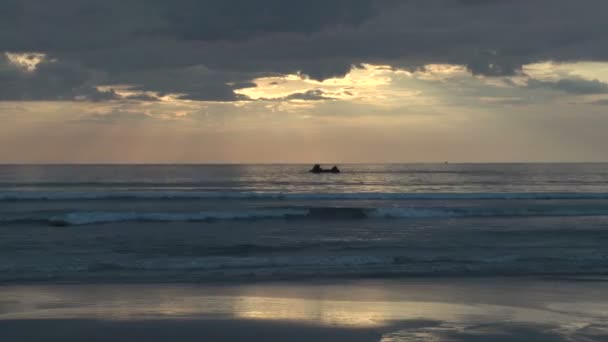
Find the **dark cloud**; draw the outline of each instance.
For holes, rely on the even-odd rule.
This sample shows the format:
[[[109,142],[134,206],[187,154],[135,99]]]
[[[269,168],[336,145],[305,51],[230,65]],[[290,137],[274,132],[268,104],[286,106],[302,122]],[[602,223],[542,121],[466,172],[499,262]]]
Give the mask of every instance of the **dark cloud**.
[[[79,100],[83,100],[97,102],[101,101],[118,100],[124,98],[119,95],[112,89],[105,91],[100,91],[95,88],[91,87],[85,87],[87,88],[81,89],[80,94],[76,94],[73,99]]]
[[[277,102],[288,101],[314,101],[335,100],[335,98],[330,96],[329,94],[319,89],[313,89],[305,92],[301,92],[293,93],[289,95],[283,97],[271,98],[260,98],[256,101],[273,101]],[[250,99],[246,100],[254,101]]]
[[[229,102],[243,100],[248,100],[248,97],[235,93],[234,90],[224,86],[225,85],[220,85],[216,86],[210,85],[211,86],[198,87],[197,92],[184,95],[178,97],[179,99],[199,101],[208,101],[225,102]]]
[[[124,99],[129,100],[142,101],[149,102],[153,102],[160,101],[160,99],[158,97],[143,93],[139,94],[125,96]]]
[[[533,88],[546,88],[560,91],[572,94],[582,95],[603,94],[608,93],[608,84],[597,80],[588,80],[581,78],[570,78],[566,79],[562,79],[555,81],[544,81],[532,79],[528,81],[528,87]]]
[[[0,30],[7,30],[14,26],[14,25],[18,24],[18,20],[22,15],[23,10],[22,3],[18,0],[3,0],[0,4]]]
[[[221,72],[215,71],[205,67],[196,66],[190,67],[141,71],[133,72],[118,72],[110,74],[105,83],[112,84],[123,84],[132,86],[131,90],[142,92],[149,92],[178,94],[181,99],[224,102],[242,100],[246,99],[234,92],[238,89],[255,87],[257,85],[249,80],[257,75],[243,72],[239,73],[225,71]]]
[[[470,61],[465,64],[468,70],[474,75],[497,76],[510,76],[522,73],[522,63],[518,63],[517,61],[502,60],[487,53],[485,54],[480,54],[479,56],[471,57]]]
[[[215,0],[211,1],[189,0],[165,1],[151,0],[152,6],[158,5],[162,16],[167,20],[167,25],[164,31],[151,31],[152,35],[164,34],[190,40],[203,40],[207,41],[220,40],[244,39],[267,33],[312,33],[327,27],[334,27],[346,25],[359,25],[372,14],[372,0],[313,0],[301,1],[267,0],[258,1],[244,0]]]
[[[2,0],[0,18],[13,25],[0,25],[0,45],[9,50],[77,50],[116,47],[137,40],[154,40],[161,39],[207,41],[242,40],[275,33],[312,33],[328,28],[359,25],[374,14],[374,0],[318,0],[296,1],[271,0],[64,0]]]
[[[98,80],[85,75],[99,73],[107,77],[98,82],[128,84],[146,91],[183,94],[184,99],[232,101],[241,99],[230,84],[250,82],[254,77],[301,72],[317,80],[344,75],[355,65],[362,63],[382,63],[404,68],[415,68],[430,63],[450,63],[464,65],[475,75],[506,76],[521,73],[522,64],[544,61],[608,61],[608,22],[605,18],[608,2],[604,0],[424,0],[310,0],[306,1],[260,0],[2,0],[0,4],[0,51],[43,51],[60,63],[26,77],[4,74],[3,79],[15,77],[11,84],[17,84],[21,90],[3,91],[1,97],[7,99],[20,96],[31,99],[74,97],[74,90]],[[582,88],[581,84],[556,84],[565,91]],[[60,85],[55,90],[43,90],[49,85],[49,77]],[[588,93],[592,87],[581,91]]]
[[[35,71],[28,71],[11,63],[4,55],[0,55],[0,100],[17,100],[21,101],[50,100],[79,100],[100,101],[117,99],[120,97],[113,91],[99,91],[95,85],[100,79],[99,75],[80,66],[56,61],[44,61],[38,64]]]

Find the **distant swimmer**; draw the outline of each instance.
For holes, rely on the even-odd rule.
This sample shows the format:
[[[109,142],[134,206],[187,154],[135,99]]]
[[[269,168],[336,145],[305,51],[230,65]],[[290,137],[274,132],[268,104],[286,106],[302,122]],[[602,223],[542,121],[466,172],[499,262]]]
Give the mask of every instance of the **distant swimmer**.
[[[340,171],[338,167],[336,166],[334,166],[330,169],[323,169],[319,164],[315,164],[314,166],[309,172],[317,174],[324,173],[340,173]]]

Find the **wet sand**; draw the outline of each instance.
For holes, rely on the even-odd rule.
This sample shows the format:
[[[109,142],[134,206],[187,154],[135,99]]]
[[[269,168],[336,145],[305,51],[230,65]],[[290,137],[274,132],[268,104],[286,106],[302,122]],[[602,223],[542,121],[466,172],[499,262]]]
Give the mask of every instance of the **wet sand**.
[[[341,281],[306,283],[226,284],[66,284],[8,285],[0,286],[0,340],[11,342],[52,341],[287,341],[608,341],[608,315],[607,282],[600,279],[458,279],[438,279]]]

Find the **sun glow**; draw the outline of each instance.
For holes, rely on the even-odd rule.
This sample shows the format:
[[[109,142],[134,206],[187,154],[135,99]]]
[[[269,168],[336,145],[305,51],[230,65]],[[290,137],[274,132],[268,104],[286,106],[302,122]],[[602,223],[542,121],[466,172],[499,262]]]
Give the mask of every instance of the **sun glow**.
[[[22,53],[18,53],[6,52],[5,54],[7,58],[10,62],[28,72],[34,72],[39,64],[46,60],[47,56],[43,53],[30,52]]]
[[[388,66],[364,64],[358,67],[354,67],[346,76],[330,78],[322,81],[315,80],[301,74],[294,74],[279,76],[258,78],[253,81],[257,86],[235,90],[238,94],[243,95],[253,100],[266,100],[298,102],[314,101],[343,100],[365,102],[371,102],[375,100],[383,100],[389,97],[412,97],[420,94],[417,90],[409,89],[399,89],[398,93],[393,92],[387,95],[387,92],[395,82],[396,78],[412,76],[408,71],[394,69]]]

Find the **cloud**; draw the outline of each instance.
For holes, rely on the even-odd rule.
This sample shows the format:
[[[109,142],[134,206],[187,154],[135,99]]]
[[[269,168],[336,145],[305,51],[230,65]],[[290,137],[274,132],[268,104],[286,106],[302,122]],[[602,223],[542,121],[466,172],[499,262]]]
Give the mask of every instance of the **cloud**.
[[[598,80],[588,80],[581,78],[569,78],[565,79],[561,79],[556,81],[544,81],[532,79],[528,80],[528,87],[533,88],[545,88],[560,91],[567,93],[579,95],[584,95],[603,94],[608,93],[608,83],[605,83]]]
[[[375,14],[374,3],[382,3],[382,0],[317,0],[298,1],[266,0],[121,0],[55,0],[51,3],[43,0],[4,0],[0,6],[0,18],[12,25],[2,25],[3,30],[0,34],[0,46],[9,50],[30,51],[42,48],[46,50],[87,50],[121,46],[125,42],[140,40],[159,41],[165,39],[171,40],[214,41],[240,41],[276,33],[312,33],[327,29],[360,25]]]
[[[237,94],[233,91],[243,88],[256,87],[254,83],[247,81],[248,74],[241,74],[214,72],[206,68],[196,67],[180,69],[113,74],[86,68],[79,64],[45,59],[40,60],[33,68],[31,64],[24,64],[30,60],[29,54],[10,59],[4,54],[0,54],[0,100],[8,101],[15,100],[23,101],[54,100],[103,101],[122,99],[145,101],[155,101],[159,99],[145,92],[152,92],[160,94],[176,94],[178,99],[225,102],[229,101],[246,100],[243,96]],[[123,96],[112,89],[112,85],[127,84],[130,91],[136,93]],[[103,85],[106,90],[99,90],[98,85]]]
[[[261,96],[256,96],[252,98],[245,94],[240,94],[241,98],[245,98],[249,101],[270,101],[274,102],[295,101],[301,101],[305,102],[312,101],[317,101],[334,100],[336,99],[326,92],[320,89],[311,89],[306,91],[298,92],[294,92],[287,95],[275,95],[269,92],[267,97]]]
[[[160,99],[158,97],[143,93],[138,93],[140,94],[128,95],[123,98],[127,100],[146,101],[153,102],[160,101]]]
[[[254,75],[249,73],[238,73],[226,71],[215,71],[203,66],[193,66],[191,67],[147,70],[128,72],[118,72],[110,74],[105,82],[109,86],[116,84],[130,85],[130,91],[143,92],[152,92],[162,94],[175,94],[177,98],[189,100],[224,102],[237,101],[246,99],[234,92],[239,89],[257,86],[249,80]]]
[[[313,89],[315,90],[311,90],[301,93],[294,93],[285,97],[284,100],[296,100],[311,101],[328,100],[332,100],[333,98],[325,95],[324,91],[317,89]]]
[[[129,84],[143,91],[178,94],[185,99],[204,101],[242,101],[231,84],[247,83],[258,77],[302,73],[315,80],[344,76],[355,66],[364,63],[380,64],[413,70],[428,64],[445,64],[462,65],[475,75],[501,77],[522,74],[522,65],[545,61],[608,61],[608,23],[605,19],[608,3],[604,0],[544,0],[534,1],[512,0],[428,0],[424,1],[366,0],[320,0],[298,1],[270,0],[87,0],[4,0],[0,5],[0,50],[11,52],[41,52],[58,62],[41,65],[42,70],[26,77],[3,72],[3,80],[11,77],[20,90],[3,91],[2,99],[20,98],[35,99],[87,97],[113,99],[112,94],[98,94],[93,90],[95,85]],[[581,88],[584,93],[592,91],[581,84],[560,83],[554,87],[571,92]],[[60,84],[53,90],[44,90],[52,85],[49,78]]]
[[[360,24],[367,18],[372,15],[372,0],[314,0],[300,1],[266,0],[257,1],[245,0],[214,0],[210,1],[190,0],[179,0],[175,1],[152,1],[153,6],[158,4],[161,15],[166,21],[165,30],[148,32],[153,35],[164,34],[182,39],[211,41],[220,40],[240,40],[270,33],[284,33],[288,32],[303,33],[312,33],[328,27]]]
[[[96,82],[100,80],[100,75],[81,66],[62,62],[44,60],[37,63],[34,70],[30,70],[12,62],[6,55],[0,53],[0,100],[5,101],[17,100],[22,101],[49,100],[79,100],[100,101],[118,99],[118,95],[112,91],[99,91],[96,87]]]

